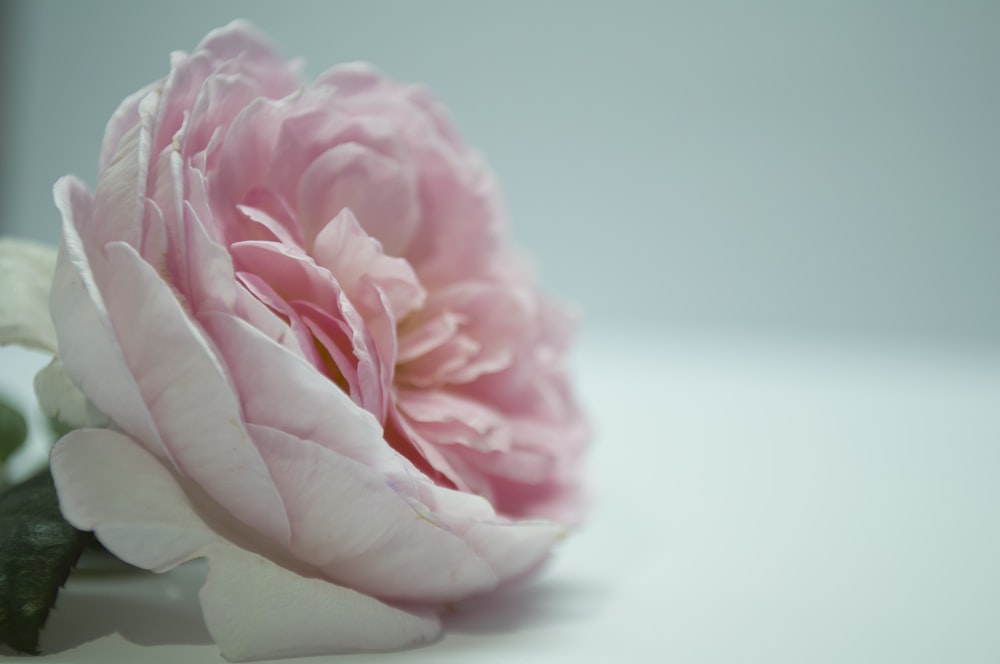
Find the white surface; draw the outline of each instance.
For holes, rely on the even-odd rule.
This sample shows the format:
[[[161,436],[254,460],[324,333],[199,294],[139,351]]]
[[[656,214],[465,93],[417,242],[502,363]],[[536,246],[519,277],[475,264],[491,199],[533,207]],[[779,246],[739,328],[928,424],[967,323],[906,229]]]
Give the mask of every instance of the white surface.
[[[577,355],[578,376],[598,432],[590,465],[598,492],[587,527],[564,543],[549,567],[530,582],[455,608],[446,637],[431,646],[389,655],[328,658],[340,664],[371,662],[547,662],[666,661],[689,662],[994,662],[1000,660],[1000,521],[996,507],[1000,504],[1000,358],[995,354],[924,349],[822,347],[732,340],[660,340],[611,335],[586,338]],[[195,566],[165,576],[77,574],[69,583],[42,641],[47,655],[32,662],[220,662],[199,617],[196,595],[202,569]],[[5,388],[18,368],[29,371],[23,354],[5,349],[0,356]]]

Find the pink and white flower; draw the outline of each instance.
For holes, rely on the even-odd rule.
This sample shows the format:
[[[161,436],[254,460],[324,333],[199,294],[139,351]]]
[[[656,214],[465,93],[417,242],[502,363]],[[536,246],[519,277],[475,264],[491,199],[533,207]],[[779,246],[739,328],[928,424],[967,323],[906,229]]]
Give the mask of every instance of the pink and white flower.
[[[108,124],[95,194],[68,176],[54,188],[65,226],[50,302],[60,355],[66,374],[111,426],[76,430],[58,442],[51,459],[62,509],[72,524],[94,530],[108,549],[132,564],[162,572],[195,557],[209,557],[209,572],[201,597],[207,626],[229,659],[395,648],[433,638],[439,633],[438,605],[487,591],[536,567],[579,515],[579,461],[588,433],[568,387],[563,362],[571,326],[565,310],[540,294],[506,240],[503,211],[495,181],[477,154],[464,145],[439,104],[423,89],[394,82],[367,65],[336,66],[309,84],[246,24],[238,22],[210,34],[192,54],[173,53],[169,76],[126,99]]]

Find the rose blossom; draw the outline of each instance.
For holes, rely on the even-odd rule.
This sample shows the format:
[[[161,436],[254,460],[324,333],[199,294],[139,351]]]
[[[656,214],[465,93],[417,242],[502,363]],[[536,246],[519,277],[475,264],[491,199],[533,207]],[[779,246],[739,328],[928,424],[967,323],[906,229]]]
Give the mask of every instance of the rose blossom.
[[[71,177],[54,187],[65,228],[50,300],[61,359],[68,377],[111,423],[108,429],[79,429],[62,438],[51,454],[63,514],[128,563],[162,572],[196,556],[210,559],[201,597],[207,626],[227,657],[237,659],[400,647],[437,636],[437,606],[491,589],[536,567],[577,516],[578,466],[587,431],[568,389],[562,363],[570,326],[564,310],[540,294],[504,239],[504,217],[494,180],[478,156],[463,144],[444,112],[424,89],[396,83],[366,65],[336,66],[308,85],[248,25],[238,22],[210,34],[192,55],[174,53],[169,77],[126,98],[107,126],[95,195]]]

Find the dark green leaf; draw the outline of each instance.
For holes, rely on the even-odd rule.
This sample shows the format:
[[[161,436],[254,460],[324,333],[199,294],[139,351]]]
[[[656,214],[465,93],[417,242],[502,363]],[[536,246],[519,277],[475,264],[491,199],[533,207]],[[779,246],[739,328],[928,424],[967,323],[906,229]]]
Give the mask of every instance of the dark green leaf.
[[[25,440],[27,436],[27,425],[23,416],[14,408],[5,401],[0,398],[0,467],[4,464],[7,459]]]
[[[0,494],[0,641],[21,652],[37,653],[39,634],[61,588],[92,534],[75,530],[61,515],[51,475],[47,471]]]

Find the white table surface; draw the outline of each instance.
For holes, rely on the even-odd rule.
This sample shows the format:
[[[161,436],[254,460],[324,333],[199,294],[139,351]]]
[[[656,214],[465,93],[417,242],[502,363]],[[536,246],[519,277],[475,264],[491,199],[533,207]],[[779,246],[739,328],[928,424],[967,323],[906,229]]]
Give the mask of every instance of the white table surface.
[[[1000,662],[1000,354],[985,351],[750,342],[746,340],[674,339],[591,333],[580,345],[574,359],[583,398],[591,410],[597,434],[589,464],[597,495],[586,527],[562,545],[548,568],[528,582],[459,606],[448,619],[446,637],[432,645],[399,653],[297,660],[350,663],[509,662]],[[43,635],[43,658],[8,657],[11,662],[222,662],[201,621],[196,595],[204,570],[197,563],[166,575],[78,573],[71,578]],[[32,372],[44,359],[21,350],[0,349],[0,388],[27,398]]]

